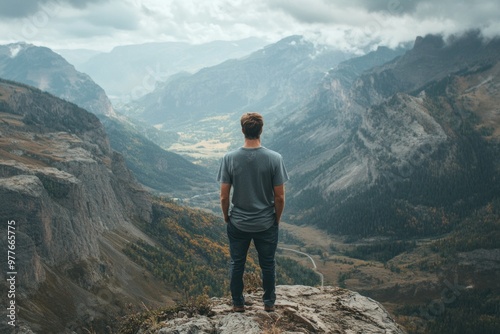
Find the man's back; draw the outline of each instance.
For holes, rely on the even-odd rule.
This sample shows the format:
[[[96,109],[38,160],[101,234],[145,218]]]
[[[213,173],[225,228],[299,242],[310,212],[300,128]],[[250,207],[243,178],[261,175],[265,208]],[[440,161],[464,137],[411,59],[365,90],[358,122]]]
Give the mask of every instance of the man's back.
[[[232,205],[230,214],[232,223],[238,228],[244,231],[255,232],[265,230],[274,224],[275,220],[274,201],[274,193],[273,188],[284,183],[288,178],[281,155],[264,147],[250,148],[242,147],[225,155],[219,171],[218,178],[220,182],[231,184],[233,188]]]

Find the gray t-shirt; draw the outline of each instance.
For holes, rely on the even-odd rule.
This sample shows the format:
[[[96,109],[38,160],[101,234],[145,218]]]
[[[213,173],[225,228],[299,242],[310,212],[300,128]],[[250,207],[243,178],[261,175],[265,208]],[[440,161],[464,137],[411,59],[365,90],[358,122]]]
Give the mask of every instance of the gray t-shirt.
[[[231,222],[239,229],[246,232],[258,232],[263,231],[269,228],[275,223],[274,192],[274,186],[278,186],[283,184],[289,180],[288,174],[283,161],[282,156],[278,153],[264,147],[254,148],[246,148],[242,147],[234,151],[227,153],[223,158],[217,176],[217,181],[221,183],[227,183],[232,185],[232,193],[231,204],[229,214]]]

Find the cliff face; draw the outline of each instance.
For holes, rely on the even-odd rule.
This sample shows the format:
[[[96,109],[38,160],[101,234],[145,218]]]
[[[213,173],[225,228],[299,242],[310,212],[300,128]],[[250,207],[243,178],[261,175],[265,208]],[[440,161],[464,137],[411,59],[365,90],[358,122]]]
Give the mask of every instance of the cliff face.
[[[252,293],[246,296],[246,311],[242,313],[235,313],[231,312],[230,300],[214,298],[210,300],[211,308],[207,315],[191,314],[183,310],[176,312],[165,312],[157,318],[157,323],[153,326],[145,324],[140,328],[134,328],[129,332],[138,333],[213,333],[224,334],[245,333],[249,334],[272,333],[361,333],[405,333],[402,329],[393,321],[385,309],[378,303],[371,299],[350,291],[338,288],[326,287],[322,289],[304,286],[277,286],[277,295],[276,312],[268,313],[264,311],[261,299],[262,291]],[[127,329],[126,323],[122,329]]]
[[[315,223],[335,233],[357,235],[389,235],[408,236],[438,234],[448,231],[453,224],[443,223],[443,215],[462,218],[491,199],[497,189],[493,189],[499,164],[496,153],[498,149],[499,119],[497,115],[499,57],[500,43],[498,39],[484,41],[476,34],[472,33],[447,43],[437,36],[418,38],[413,49],[397,59],[356,76],[351,66],[343,65],[332,71],[324,79],[322,88],[308,106],[295,113],[285,121],[275,137],[274,148],[282,153],[289,165],[291,173],[289,211],[295,221]]]
[[[133,295],[164,301],[160,293],[145,290],[139,283],[125,281],[118,272],[121,266],[130,266],[129,276],[142,271],[121,254],[124,242],[129,238],[134,240],[142,234],[135,229],[132,222],[151,222],[152,206],[149,196],[134,179],[126,167],[122,157],[111,150],[103,128],[97,117],[78,107],[37,90],[9,82],[0,81],[0,216],[3,221],[15,221],[17,288],[17,301],[22,310],[22,314],[41,326],[39,330],[43,331],[46,326],[57,333],[59,326],[65,327],[69,318],[76,325],[83,315],[81,311],[95,301],[95,292],[113,290],[112,295],[118,300]],[[1,240],[2,249],[7,249],[7,239],[4,235]],[[62,298],[49,298],[57,295]]]

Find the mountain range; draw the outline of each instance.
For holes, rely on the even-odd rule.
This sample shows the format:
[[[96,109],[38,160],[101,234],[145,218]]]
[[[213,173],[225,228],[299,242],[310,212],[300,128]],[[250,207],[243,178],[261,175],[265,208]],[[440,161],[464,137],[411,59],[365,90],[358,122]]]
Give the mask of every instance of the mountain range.
[[[266,124],[273,124],[280,121],[314,95],[322,79],[328,71],[342,61],[354,56],[329,46],[314,43],[301,36],[290,36],[267,46],[245,57],[226,61],[218,65],[202,69],[194,74],[178,76],[158,85],[154,91],[137,100],[119,108],[120,113],[145,122],[161,130],[177,132],[181,134],[177,142],[169,148],[178,153],[189,156],[206,165],[212,160],[220,158],[221,154],[241,140],[241,134],[238,128],[240,114],[247,111],[260,111],[266,118]],[[392,50],[386,48],[384,52],[380,52],[381,58],[387,61],[402,53],[404,49]],[[268,126],[264,135],[269,137],[273,131],[274,126]]]
[[[89,53],[89,50],[54,50],[66,58],[81,71],[91,76],[96,83],[103,87],[107,94],[115,103],[124,103],[142,96],[154,90],[157,84],[167,80],[171,76],[180,72],[192,73],[202,68],[216,65],[228,59],[240,58],[264,46],[265,42],[257,38],[248,38],[234,41],[216,41],[200,44],[192,44],[180,42],[147,43],[136,45],[128,45],[115,47],[109,52],[103,52],[95,54]]]
[[[259,109],[267,119],[263,135],[264,145],[281,152],[290,171],[291,179],[287,186],[287,205],[284,220],[300,226],[315,226],[337,240],[334,248],[313,247],[324,261],[335,262],[324,270],[336,270],[349,260],[337,256],[360,258],[366,261],[338,274],[338,281],[390,305],[398,305],[394,310],[413,332],[451,333],[467,328],[466,332],[496,332],[500,326],[498,313],[493,306],[498,297],[500,287],[493,278],[499,274],[498,240],[499,156],[498,76],[500,43],[498,38],[485,39],[477,30],[460,35],[447,38],[438,35],[418,36],[410,49],[392,50],[381,48],[365,55],[339,62],[332,58],[329,68],[310,70],[317,76],[312,81],[303,80],[301,88],[309,93],[299,98],[288,78],[305,74],[300,66],[291,66],[296,60],[297,36],[270,46],[244,59],[227,63],[167,82],[152,93],[129,105],[128,114],[157,125],[159,129],[171,129],[191,134],[200,143],[208,138],[235,147],[241,140],[237,119],[243,111]],[[271,69],[272,76],[262,84],[273,98],[245,99],[239,82],[249,59],[264,58],[265,50],[277,50],[281,72]],[[458,282],[458,275],[463,285],[456,293],[461,299],[428,316],[427,312],[433,303],[444,303],[438,282]],[[274,92],[268,82],[280,82],[281,93]],[[375,274],[373,261],[380,261],[381,272]],[[278,98],[287,95],[293,103],[282,109],[288,101]],[[304,52],[299,63],[307,63]],[[232,65],[237,70],[223,72]],[[466,313],[472,307],[474,312]]]
[[[228,249],[221,218],[207,212],[177,205],[171,200],[153,196],[136,181],[121,155],[112,149],[104,127],[96,116],[79,107],[33,87],[0,78],[0,218],[15,227],[9,239],[6,232],[0,239],[0,246],[6,250],[15,240],[10,275],[15,277],[15,297],[10,297],[16,306],[15,332],[62,333],[93,331],[101,332],[120,327],[120,317],[141,308],[164,307],[186,302],[203,292],[221,296],[227,289],[227,277]],[[282,284],[294,284],[298,281],[308,284],[316,284],[318,279],[314,272],[289,260],[278,269]],[[257,267],[257,259],[253,254],[246,263],[253,272]],[[13,288],[5,281],[0,284],[2,295]],[[14,329],[2,321],[0,329],[6,333]],[[1,313],[7,317],[7,307]]]
[[[153,92],[130,104],[120,112],[147,122],[161,130],[177,131],[180,135],[177,144],[170,147],[182,154],[196,156],[207,149],[213,160],[242,140],[237,126],[239,117],[243,111],[261,111],[266,119],[264,144],[282,153],[293,175],[289,187],[288,220],[301,225],[305,222],[339,234],[360,236],[379,235],[403,237],[433,235],[451,231],[462,219],[494,198],[499,190],[494,184],[497,177],[498,121],[495,110],[497,83],[496,75],[499,50],[498,39],[484,40],[477,30],[444,40],[441,36],[432,35],[416,38],[413,48],[392,50],[382,47],[361,57],[355,57],[309,42],[300,36],[291,36],[241,59],[228,61],[188,76],[175,78],[161,85]],[[199,163],[215,168],[215,164],[199,159]]]
[[[166,151],[140,133],[148,132],[150,137],[154,134],[155,130],[129,121],[115,113],[114,109],[102,88],[98,85],[87,75],[78,71],[62,57],[50,49],[22,43],[0,46],[0,77],[30,85],[46,91],[75,104],[97,115],[104,123],[113,149],[118,151],[124,155],[128,167],[132,169],[139,181],[150,189],[174,197],[186,198],[194,196],[204,189],[212,189],[214,185],[213,179],[208,171],[202,167],[193,164],[177,154]],[[164,134],[161,138],[173,136]]]
[[[183,121],[195,121],[212,116],[238,113],[247,110],[278,110],[282,115],[312,94],[315,85],[322,77],[325,71],[351,56],[345,53],[324,45],[316,45],[300,36],[291,36],[261,49],[245,57],[226,61],[221,64],[203,69],[191,75],[173,79],[158,86],[155,91],[134,102],[131,108],[136,116],[147,121],[151,124],[160,124],[168,122],[166,126],[175,125]]]
[[[274,137],[273,147],[282,152],[290,167],[293,180],[290,184],[290,212],[296,222],[308,221],[334,233],[362,235],[434,235],[448,231],[460,220],[498,195],[498,138],[500,125],[495,106],[498,102],[498,75],[500,40],[482,40],[477,32],[472,32],[454,40],[446,41],[436,35],[416,39],[414,48],[398,58],[357,75],[345,74],[359,71],[353,61],[348,61],[330,72],[323,80],[323,86],[309,104],[288,117]]]

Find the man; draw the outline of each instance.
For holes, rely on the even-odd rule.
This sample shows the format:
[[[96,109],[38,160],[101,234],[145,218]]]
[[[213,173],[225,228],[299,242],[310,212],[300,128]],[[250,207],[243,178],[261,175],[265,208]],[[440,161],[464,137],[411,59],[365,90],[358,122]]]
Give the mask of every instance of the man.
[[[228,153],[222,159],[217,178],[220,183],[220,200],[223,216],[227,226],[231,260],[230,265],[230,287],[233,304],[233,312],[244,312],[243,277],[248,250],[252,239],[258,253],[259,263],[262,273],[263,294],[264,309],[269,312],[273,312],[276,298],[275,291],[275,256],[278,240],[278,227],[285,204],[285,184],[289,178],[281,155],[262,146],[260,138],[264,124],[262,116],[257,113],[244,113],[241,118],[241,127],[245,138],[243,147]],[[230,199],[231,188],[233,193]]]

